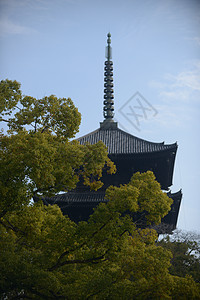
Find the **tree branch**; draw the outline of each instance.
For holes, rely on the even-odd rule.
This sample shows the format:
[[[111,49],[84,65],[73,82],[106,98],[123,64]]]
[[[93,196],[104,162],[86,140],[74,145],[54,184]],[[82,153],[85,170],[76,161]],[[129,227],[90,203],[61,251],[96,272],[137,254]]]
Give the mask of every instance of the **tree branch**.
[[[0,121],[3,121],[8,123],[10,121],[2,118],[1,119],[0,117]]]
[[[5,224],[0,218],[0,225],[1,223],[4,227],[4,228],[13,230],[14,232],[18,233],[19,232],[23,234],[25,237],[26,235],[27,234],[18,228],[14,226],[7,220],[5,220],[8,224],[9,225]]]
[[[86,242],[83,242],[82,244],[75,248],[67,251],[63,252],[58,259],[57,263],[54,266],[49,269],[50,271],[53,268],[55,268],[53,267],[58,265],[59,267],[61,263],[62,265],[61,261],[65,256],[77,250],[78,250],[85,245],[86,245]],[[96,234],[104,228],[112,218],[110,218],[107,223],[105,223],[97,230],[89,237],[89,239],[93,238]]]
[[[108,251],[108,249],[103,255],[89,259],[85,259],[81,260],[77,259],[75,260],[65,261],[61,263],[56,263],[55,265],[48,269],[48,271],[52,271],[56,269],[65,265],[74,264],[80,264],[95,263],[95,261],[102,260],[105,256]]]

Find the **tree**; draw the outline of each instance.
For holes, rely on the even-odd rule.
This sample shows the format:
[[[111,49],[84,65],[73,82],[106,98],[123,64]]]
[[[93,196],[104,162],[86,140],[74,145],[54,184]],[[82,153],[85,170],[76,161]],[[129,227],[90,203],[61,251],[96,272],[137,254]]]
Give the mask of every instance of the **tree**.
[[[137,211],[142,199],[143,187],[139,189],[133,180],[127,191],[122,186],[122,192],[127,194],[123,199],[123,203],[114,197],[111,190],[109,202],[100,204],[91,216],[88,222],[73,223],[67,216],[63,216],[58,206],[45,206],[41,203],[23,207],[22,209],[7,215],[1,228],[0,281],[1,296],[10,299],[120,299],[200,299],[199,287],[190,276],[186,278],[171,275],[168,270],[170,266],[171,252],[156,244],[157,235],[155,231],[150,229],[139,229],[128,214],[124,214],[127,210]],[[130,196],[130,187],[134,190]],[[139,178],[142,183],[143,179]]]
[[[115,168],[112,162],[107,158],[107,151],[103,143],[81,146],[75,141],[69,141],[78,129],[80,115],[70,99],[59,99],[54,96],[47,97],[37,100],[31,97],[22,96],[19,83],[7,80],[0,83],[2,120],[8,124],[9,129],[7,135],[1,135],[0,159],[0,184],[1,202],[0,233],[1,238],[0,257],[0,291],[2,299],[156,299],[160,298],[167,299],[189,299],[200,299],[199,286],[191,277],[185,278],[169,274],[170,261],[172,257],[171,252],[156,243],[158,237],[155,230],[148,228],[138,228],[139,218],[135,222],[131,215],[139,213],[142,217],[142,223],[147,225],[158,224],[163,216],[170,210],[171,200],[163,193],[152,172],[134,174],[129,184],[118,187],[109,187],[106,192],[107,203],[101,203],[94,211],[87,222],[75,223],[65,216],[57,206],[45,206],[40,202],[34,204],[29,201],[34,194],[38,196],[53,195],[61,191],[67,191],[75,187],[80,178],[93,189],[99,188],[102,184],[100,180],[104,166],[108,172],[114,172]]]
[[[172,236],[167,236],[162,239],[159,243],[161,246],[171,251],[173,255],[171,261],[171,265],[169,270],[172,275],[181,276],[179,277],[191,276],[196,282],[200,283],[200,235],[194,232],[185,232],[176,230]]]
[[[19,83],[15,81],[6,80],[0,82],[0,87],[1,115],[0,120],[7,123],[9,129],[6,135],[0,134],[0,196],[1,200],[0,211],[0,216],[11,210],[19,208],[24,204],[27,204],[33,196],[52,196],[61,191],[67,191],[75,187],[80,178],[83,178],[84,183],[94,189],[101,187],[103,183],[101,182],[102,170],[106,164],[108,172],[112,174],[115,170],[115,166],[110,160],[107,155],[107,150],[104,144],[100,142],[95,145],[88,145],[82,146],[76,141],[69,141],[77,133],[80,122],[80,114],[70,98],[58,98],[52,95],[38,100],[29,96],[22,96]]]

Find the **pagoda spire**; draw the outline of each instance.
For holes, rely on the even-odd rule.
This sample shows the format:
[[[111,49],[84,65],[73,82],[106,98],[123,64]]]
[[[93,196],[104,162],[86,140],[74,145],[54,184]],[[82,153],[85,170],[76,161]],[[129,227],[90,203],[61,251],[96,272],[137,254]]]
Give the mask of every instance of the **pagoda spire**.
[[[104,93],[104,116],[105,120],[112,120],[114,116],[114,112],[113,114],[114,108],[113,104],[114,106],[113,85],[113,63],[111,59],[112,59],[112,49],[110,43],[111,45],[111,35],[112,34],[108,33],[107,37],[107,44],[108,44],[106,48],[106,58],[104,70],[105,70],[104,75],[104,88],[105,86]]]
[[[110,128],[114,126],[115,127],[117,126],[115,122],[113,121],[114,113],[114,97],[113,92],[114,94],[113,87],[113,69],[112,54],[111,39],[111,35],[109,32],[107,35],[106,58],[104,70],[105,70],[104,75],[104,106],[103,110],[104,120],[101,124],[101,128],[103,127]]]
[[[107,35],[106,57],[105,65],[104,70],[104,103],[103,101],[104,106],[103,109],[104,121],[100,123],[100,128],[105,129],[116,129],[117,127],[117,123],[113,121],[114,115],[114,97],[113,92],[114,94],[113,87],[113,69],[112,54],[111,39],[111,35],[109,32]]]

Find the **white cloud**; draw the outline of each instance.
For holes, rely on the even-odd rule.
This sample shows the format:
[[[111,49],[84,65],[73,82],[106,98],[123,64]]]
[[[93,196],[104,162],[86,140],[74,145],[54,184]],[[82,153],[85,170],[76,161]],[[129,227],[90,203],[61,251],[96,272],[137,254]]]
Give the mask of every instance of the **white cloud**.
[[[162,104],[158,106],[157,107],[158,111],[158,115],[156,117],[154,121],[158,123],[158,126],[162,126],[166,128],[166,127],[171,129],[176,128],[184,128],[183,124],[184,125],[185,125],[193,119],[193,117],[190,109],[185,107],[184,105],[176,105],[176,103],[172,105]]]
[[[188,87],[192,89],[193,90],[199,90],[200,92],[200,73],[196,72],[188,71],[190,72],[183,72],[179,74],[178,75],[175,79],[176,79],[177,85],[177,86],[184,87]]]
[[[171,89],[169,90],[164,90],[160,91],[159,95],[163,100],[167,100],[164,102],[169,102],[167,101],[171,99],[171,100],[178,99],[178,102],[183,102],[183,101],[187,102],[187,100],[188,100],[190,96],[190,92],[186,89],[181,89],[183,90],[177,89],[171,90]]]
[[[141,131],[145,129],[151,128],[151,123],[158,128],[167,128],[171,130],[175,128],[184,129],[190,124],[194,124],[198,118],[198,112],[200,108],[200,60],[191,62],[186,70],[182,70],[176,74],[165,74],[161,81],[152,80],[149,82],[149,86],[157,91],[157,101],[153,103],[155,108],[158,112],[155,117],[151,118],[148,116],[145,124],[145,120],[140,118],[140,127]],[[129,124],[128,126],[125,122],[126,121],[119,118],[124,127],[128,128]]]
[[[31,34],[36,32],[37,31],[33,29],[25,26],[20,25],[16,23],[15,23],[7,18],[4,18],[0,20],[0,36],[11,35]]]
[[[154,120],[156,122],[162,126],[170,128],[176,127],[183,128],[190,122],[194,123],[197,118],[197,111],[199,111],[200,105],[199,106],[200,92],[200,60],[190,62],[190,65],[187,70],[180,71],[178,74],[166,74],[161,82],[153,81],[155,80],[149,82],[149,86],[157,90],[158,92],[158,97],[159,105],[155,106],[158,111],[158,114]]]
[[[193,70],[191,70],[183,71],[176,75],[167,74],[166,78],[167,78],[173,82],[171,86],[172,88],[181,87],[185,88],[186,87],[190,88],[192,90],[196,90],[200,91],[200,62],[197,62],[196,65]]]
[[[181,71],[177,74],[176,75],[172,74],[165,74],[162,81],[160,82],[153,80],[149,82],[149,86],[158,90],[159,94],[162,99],[166,98],[166,101],[170,99],[177,99],[177,100],[182,102],[184,99],[185,101],[189,100],[195,95],[200,92],[200,60],[197,60],[193,62],[187,70]]]

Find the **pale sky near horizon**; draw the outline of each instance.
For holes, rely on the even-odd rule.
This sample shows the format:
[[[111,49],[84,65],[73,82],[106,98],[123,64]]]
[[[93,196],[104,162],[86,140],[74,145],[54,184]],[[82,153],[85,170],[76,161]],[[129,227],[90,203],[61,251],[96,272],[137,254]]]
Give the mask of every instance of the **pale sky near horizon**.
[[[200,231],[200,200],[198,188],[200,183],[199,143],[200,115],[200,1],[194,0],[145,0],[141,1],[131,0],[104,0],[100,1],[84,0],[0,0],[0,79],[15,79],[21,83],[23,93],[39,98],[53,94],[59,97],[70,97],[78,108],[82,115],[82,122],[77,137],[88,133],[98,128],[102,120],[105,48],[108,33],[110,30],[113,50],[114,76],[115,118],[119,123],[119,127],[133,135],[153,142],[178,143],[178,148],[171,191],[175,192],[182,188],[183,198],[178,223],[179,229]],[[137,118],[130,112],[130,107],[138,107],[137,92],[143,97],[139,99],[147,107],[146,116],[136,108]]]

